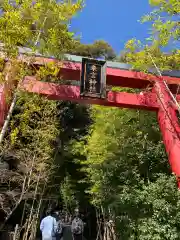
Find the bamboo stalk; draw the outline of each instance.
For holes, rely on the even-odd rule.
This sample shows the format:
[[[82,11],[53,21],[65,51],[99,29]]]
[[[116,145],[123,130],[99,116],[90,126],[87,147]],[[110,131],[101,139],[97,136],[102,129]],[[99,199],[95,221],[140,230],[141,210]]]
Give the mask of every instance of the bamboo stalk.
[[[27,240],[28,234],[30,228],[32,216],[34,208],[34,205],[35,201],[38,188],[41,175],[41,171],[40,171],[38,176],[38,180],[37,181],[35,190],[34,195],[33,201],[31,207],[30,213],[27,226],[27,231],[26,229],[25,235],[23,240]]]
[[[13,240],[17,240],[18,230],[18,224],[16,224],[15,229],[14,235],[13,236]]]
[[[17,95],[15,94],[9,110],[8,113],[7,117],[5,121],[2,129],[0,135],[0,143],[1,145],[4,139],[4,137],[8,128],[9,123],[12,115],[13,111],[14,110],[17,99]]]
[[[41,206],[43,201],[43,197],[46,185],[46,182],[45,182],[43,187],[43,191],[42,191],[40,200],[38,206],[38,208],[36,212],[33,228],[35,228],[33,230],[35,231],[32,231],[32,240],[35,239],[36,235],[36,228],[38,220],[38,218],[40,211]]]
[[[16,95],[15,95],[11,104],[10,108],[8,112],[8,114],[2,128],[0,135],[0,144],[2,143],[6,132],[8,127],[11,116],[15,106],[16,100]],[[5,65],[4,71],[5,77],[4,81],[5,79],[4,87],[10,87],[9,84],[10,84],[11,76],[12,64],[9,62],[8,61]],[[3,91],[5,91],[5,88],[4,89]],[[5,93],[6,95],[6,92]]]
[[[32,173],[35,160],[35,155],[34,155],[30,170],[29,175],[29,176],[27,184],[27,189],[29,189],[30,184],[31,180],[31,177]],[[26,206],[26,204],[27,200],[25,200],[23,211],[21,219],[21,225],[22,227],[25,212]]]

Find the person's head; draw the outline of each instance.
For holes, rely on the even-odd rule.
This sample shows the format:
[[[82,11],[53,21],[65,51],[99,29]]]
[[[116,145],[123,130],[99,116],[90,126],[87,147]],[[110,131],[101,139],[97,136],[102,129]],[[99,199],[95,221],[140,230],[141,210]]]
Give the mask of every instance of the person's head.
[[[51,214],[51,210],[49,208],[46,212],[46,216],[52,215]]]
[[[53,212],[59,217],[60,215],[58,211]]]
[[[58,212],[53,210],[51,212],[51,216],[55,218],[58,218]]]
[[[75,218],[78,218],[79,216],[79,209],[75,209]]]

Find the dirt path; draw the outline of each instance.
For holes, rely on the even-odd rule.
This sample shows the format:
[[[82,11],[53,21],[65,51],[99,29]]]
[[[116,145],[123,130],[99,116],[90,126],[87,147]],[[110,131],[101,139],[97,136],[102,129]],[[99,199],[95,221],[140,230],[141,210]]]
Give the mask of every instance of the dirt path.
[[[72,237],[70,225],[68,225],[64,228],[63,239],[64,240],[73,240]]]
[[[70,225],[66,225],[64,229],[63,239],[61,240],[73,240],[72,236],[71,231]],[[86,240],[83,236],[83,239],[81,240]]]

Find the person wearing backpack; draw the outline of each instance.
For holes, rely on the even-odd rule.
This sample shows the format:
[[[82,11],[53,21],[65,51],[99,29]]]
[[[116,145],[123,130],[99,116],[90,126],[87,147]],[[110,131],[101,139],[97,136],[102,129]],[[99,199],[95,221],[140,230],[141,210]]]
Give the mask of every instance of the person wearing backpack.
[[[73,238],[73,240],[83,240],[84,222],[83,224],[83,221],[78,217],[80,216],[76,215],[72,222],[71,227],[72,234]]]

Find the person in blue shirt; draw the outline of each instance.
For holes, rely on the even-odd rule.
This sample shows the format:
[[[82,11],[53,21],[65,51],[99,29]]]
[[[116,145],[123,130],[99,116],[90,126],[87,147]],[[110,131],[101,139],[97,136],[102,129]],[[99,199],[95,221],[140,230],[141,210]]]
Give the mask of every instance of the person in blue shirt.
[[[40,224],[40,229],[42,233],[42,240],[56,240],[56,236],[57,228],[58,227],[57,224],[56,218],[55,218],[53,213],[50,214],[44,218],[42,220]]]

